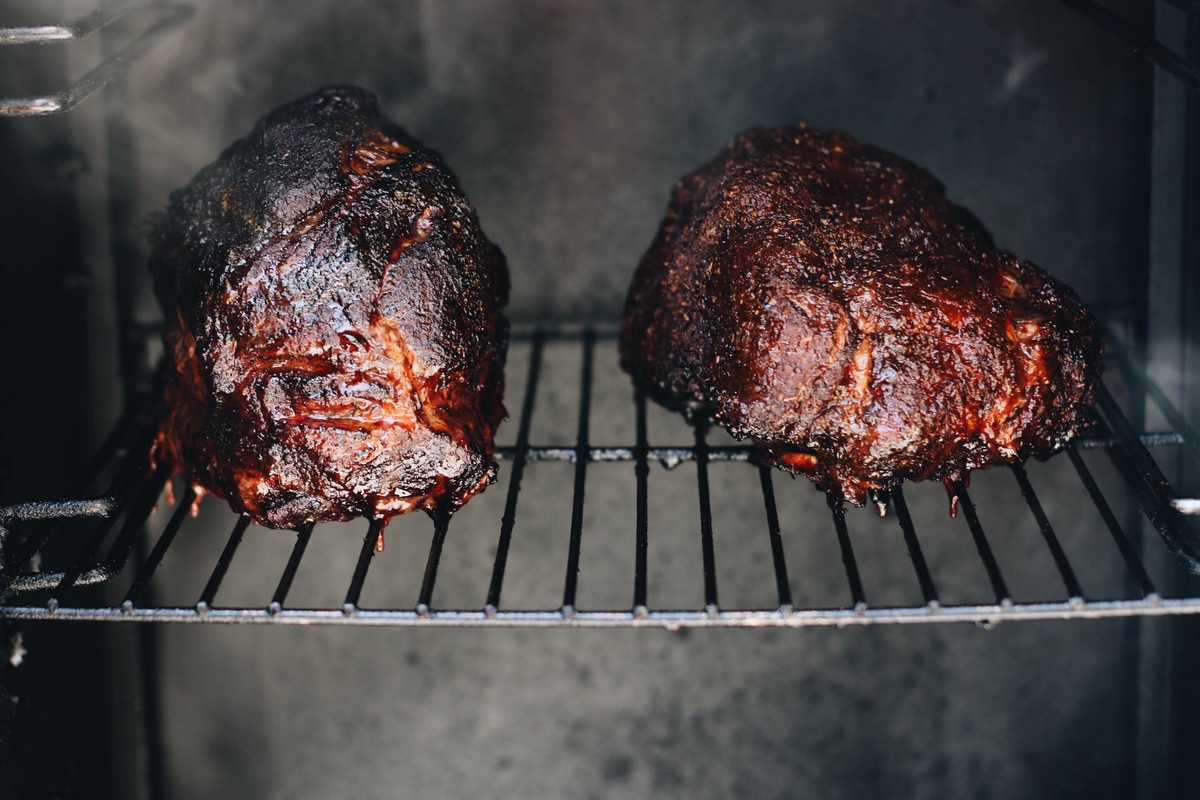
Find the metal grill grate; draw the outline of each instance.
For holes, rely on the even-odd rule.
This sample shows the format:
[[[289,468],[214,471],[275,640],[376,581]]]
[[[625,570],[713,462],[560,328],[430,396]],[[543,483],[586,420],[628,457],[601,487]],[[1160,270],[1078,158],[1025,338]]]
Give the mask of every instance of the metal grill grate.
[[[178,27],[192,15],[190,6],[139,2],[130,2],[119,6],[97,9],[70,23],[14,27],[0,27],[0,45],[48,44],[83,39],[131,14],[140,14],[150,21],[149,27],[130,42],[106,57],[102,62],[67,87],[48,95],[18,98],[0,98],[0,116],[38,116],[66,112],[118,77],[135,61],[140,58],[167,34]]]
[[[629,407],[628,378],[615,370],[614,332],[533,330],[515,336],[511,360],[524,365],[524,382],[511,366],[509,380],[515,409],[515,439],[499,447],[502,480],[463,510],[487,503],[502,507],[497,534],[485,514],[471,517],[471,531],[450,530],[461,516],[435,513],[423,571],[409,588],[411,606],[375,606],[363,600],[384,526],[367,522],[341,605],[288,604],[302,566],[334,585],[348,576],[305,555],[326,526],[297,529],[285,559],[255,563],[255,602],[221,605],[221,592],[247,541],[290,535],[253,528],[248,518],[230,518],[231,530],[217,554],[209,520],[188,517],[195,495],[188,489],[169,513],[154,511],[169,475],[147,464],[146,403],[135,403],[101,448],[88,471],[113,475],[107,491],[96,497],[0,507],[0,585],[7,586],[0,617],[27,619],[448,626],[802,626],[966,621],[985,624],[1008,620],[1067,619],[1200,613],[1200,591],[1165,592],[1161,586],[1195,585],[1183,572],[1200,568],[1196,532],[1184,513],[1197,503],[1177,497],[1149,450],[1175,457],[1200,458],[1200,438],[1119,349],[1110,354],[1110,382],[1121,382],[1127,405],[1149,399],[1173,429],[1138,435],[1107,387],[1101,393],[1095,430],[1044,465],[1021,465],[975,473],[986,502],[961,482],[953,488],[961,518],[936,520],[921,520],[917,509],[942,491],[938,485],[909,484],[886,499],[890,518],[880,521],[870,509],[849,509],[818,494],[802,479],[777,492],[780,473],[755,464],[753,446],[711,441],[723,433],[699,426],[692,429],[637,394]],[[557,463],[570,495],[570,511],[549,526],[567,541],[560,604],[511,609],[501,602],[526,518],[544,499],[523,487],[531,467]],[[578,373],[574,444],[533,445],[538,413],[555,415],[558,383],[544,380],[548,348],[567,354]],[[472,607],[438,606],[435,587],[445,551],[487,550],[491,574]],[[585,541],[628,552],[630,569],[614,577],[629,588],[629,606],[591,608],[581,596],[580,577],[596,580],[583,551]],[[654,473],[653,464],[691,466],[698,523],[682,545],[657,536],[676,512],[663,512],[658,483],[688,481],[679,469]],[[740,583],[770,600],[748,607],[723,607],[717,590],[724,580],[718,553],[735,553],[762,544],[763,558],[738,570]],[[654,604],[664,557],[681,569],[700,601],[692,606]],[[158,571],[173,558],[203,572],[202,589],[183,604],[157,601],[180,590]],[[612,476],[594,476],[601,464],[632,471],[632,490],[606,488],[607,507],[588,517],[587,492]],[[713,512],[752,494],[762,520],[731,526]],[[215,558],[199,567],[193,554],[179,555],[181,540],[213,542]],[[788,549],[831,539],[826,559],[788,560]],[[999,505],[1014,516],[1004,531],[987,533],[984,517]],[[592,444],[597,432],[632,430],[633,444]],[[871,598],[896,596],[895,582],[911,584],[920,600],[874,603]],[[939,556],[946,547],[967,544],[972,565]],[[392,522],[405,538],[425,525],[412,514]],[[1018,539],[1029,533],[1019,557],[999,555],[994,546]],[[1174,556],[1165,575],[1153,578],[1155,556],[1164,546]],[[691,445],[651,444],[653,414],[655,440],[688,434]],[[1052,467],[1060,475],[1039,493],[1037,475]],[[963,601],[942,596],[943,572]],[[1035,561],[1047,565],[1034,583],[1025,573]],[[1093,519],[1061,531],[1064,507],[1069,523],[1076,516]],[[1142,541],[1143,520],[1161,535]],[[596,380],[605,381],[604,402],[597,403]],[[911,575],[895,570],[900,560],[910,563]],[[333,546],[344,551],[347,538],[338,534]]]

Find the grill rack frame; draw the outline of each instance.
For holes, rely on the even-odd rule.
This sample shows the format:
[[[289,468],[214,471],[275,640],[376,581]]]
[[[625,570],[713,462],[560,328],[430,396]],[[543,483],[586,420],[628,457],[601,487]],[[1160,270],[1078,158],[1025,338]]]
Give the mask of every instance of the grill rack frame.
[[[69,23],[26,26],[0,27],[0,45],[44,45],[81,40],[128,16],[143,15],[149,22],[149,27],[123,46],[104,58],[99,64],[65,87],[49,94],[26,97],[0,97],[0,117],[20,117],[41,116],[68,112],[121,75],[160,41],[190,18],[195,11],[189,5],[156,3],[145,0],[135,0],[112,8],[98,8]]]
[[[753,445],[710,446],[704,423],[695,425],[693,446],[652,447],[647,438],[646,395],[635,391],[636,441],[632,446],[592,446],[589,437],[593,352],[598,341],[615,339],[615,331],[586,327],[577,330],[537,327],[513,333],[530,351],[515,445],[496,448],[510,475],[486,599],[481,608],[437,608],[432,601],[439,563],[451,516],[440,510],[433,514],[433,534],[417,601],[411,608],[364,608],[359,602],[384,526],[370,520],[342,603],[339,607],[291,608],[286,600],[313,533],[314,525],[301,526],[270,600],[261,607],[223,607],[215,604],[222,582],[252,521],[239,517],[197,601],[191,606],[144,605],[140,602],[196,497],[191,488],[182,496],[148,554],[141,559],[120,603],[66,603],[67,597],[81,587],[112,583],[129,561],[170,475],[146,459],[153,436],[147,396],[134,400],[84,471],[91,476],[116,462],[115,477],[104,495],[0,505],[0,619],[245,624],[341,624],[379,626],[474,627],[786,628],[964,622],[988,627],[1002,621],[1056,620],[1200,614],[1200,596],[1163,597],[1153,583],[1129,533],[1119,522],[1080,453],[1097,448],[1109,455],[1146,518],[1185,570],[1200,575],[1200,538],[1179,509],[1193,507],[1197,501],[1178,497],[1147,448],[1174,447],[1200,461],[1200,438],[1159,389],[1140,371],[1110,331],[1109,360],[1168,418],[1174,429],[1138,434],[1108,390],[1102,386],[1092,434],[1072,440],[1065,453],[1121,555],[1133,596],[1088,599],[1021,463],[1002,468],[1012,471],[1061,578],[1065,596],[1059,601],[1019,602],[1009,590],[965,484],[958,482],[953,491],[995,599],[989,603],[943,604],[921,548],[902,488],[879,502],[890,503],[902,533],[924,602],[910,605],[875,606],[868,604],[841,502],[828,499],[850,599],[847,605],[800,607],[793,605],[770,467],[756,465],[762,490],[778,605],[767,608],[723,608],[719,602],[707,466],[720,461],[755,462]],[[567,563],[560,606],[522,611],[502,607],[501,598],[525,466],[534,461],[570,462],[574,471]],[[628,609],[583,610],[576,606],[588,464],[605,462],[632,463],[637,483],[632,601]],[[649,473],[652,461],[670,465],[686,461],[696,464],[704,604],[699,608],[654,609],[648,605]],[[576,443],[533,446],[530,435],[546,343],[577,341],[582,350]],[[94,517],[96,526],[77,549],[68,568],[54,573],[23,570],[55,535],[57,521]],[[52,594],[42,603],[21,603],[24,594],[50,589]],[[118,520],[123,524],[102,558],[96,554]],[[13,532],[16,523],[35,526],[19,543]]]

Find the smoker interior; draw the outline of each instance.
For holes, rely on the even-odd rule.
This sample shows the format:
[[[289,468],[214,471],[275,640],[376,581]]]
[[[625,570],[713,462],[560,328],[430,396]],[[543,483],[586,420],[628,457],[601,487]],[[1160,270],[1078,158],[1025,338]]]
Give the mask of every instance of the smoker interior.
[[[1195,427],[1187,258],[1195,259],[1185,142],[1195,94],[1066,5],[966,3],[861,8],[832,3],[571,3],[476,3],[203,5],[114,82],[63,116],[1,121],[7,267],[0,290],[8,367],[2,420],[3,503],[71,497],[131,499],[90,559],[77,556],[103,523],[93,517],[63,521],[25,569],[41,570],[4,598],[9,649],[3,754],[13,793],[175,797],[476,796],[1185,796],[1194,779],[1197,642],[1197,587],[1164,546],[1134,433],[1180,497],[1198,492],[1186,434]],[[343,81],[372,88],[388,113],[446,156],[514,270],[511,314],[521,333],[510,355],[500,480],[451,519],[447,529],[422,516],[395,520],[378,554],[368,524],[323,525],[306,534],[244,529],[221,501],[205,500],[195,519],[160,501],[153,481],[110,492],[123,452],[136,452],[139,412],[89,486],[77,485],[96,450],[149,388],[159,319],[145,275],[144,219],[266,110],[319,86]],[[963,515],[950,519],[942,486],[910,485],[885,519],[869,509],[832,510],[808,482],[757,470],[746,447],[638,401],[617,365],[611,330],[633,267],[659,221],[671,183],[745,126],[797,122],[845,130],[927,165],[1012,250],[1073,285],[1113,332],[1106,380],[1120,413],[1050,462],[974,474]],[[4,96],[27,96],[63,85],[153,23],[133,13],[80,42],[3,51]],[[1174,5],[1111,4],[1126,18],[1186,51],[1186,14]],[[30,9],[20,22],[73,19],[89,9],[68,3]],[[1135,376],[1142,364],[1185,424],[1177,424]],[[14,540],[50,532],[33,520],[12,525]]]

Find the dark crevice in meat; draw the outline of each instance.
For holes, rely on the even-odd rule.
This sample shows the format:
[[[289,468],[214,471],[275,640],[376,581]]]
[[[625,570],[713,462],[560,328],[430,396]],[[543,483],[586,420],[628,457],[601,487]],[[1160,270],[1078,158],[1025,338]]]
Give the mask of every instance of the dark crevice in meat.
[[[757,441],[767,462],[805,475],[833,495],[864,505],[871,491],[885,492],[905,479],[962,479],[970,469],[1049,455],[1081,430],[1102,369],[1099,330],[1072,290],[1033,265],[996,248],[976,217],[947,201],[943,186],[926,171],[897,156],[837,134],[798,127],[745,131],[712,161],[678,181],[657,237],[637,268],[622,319],[621,362],[648,394],[670,407],[717,420],[735,436]]]
[[[185,469],[191,480],[272,528],[360,516],[382,518],[442,503],[455,509],[493,478],[494,432],[501,420],[506,322],[500,312],[509,290],[504,256],[482,234],[475,213],[442,158],[380,115],[373,96],[357,88],[328,88],[275,110],[173,196],[168,210],[156,226],[151,268],[166,320],[168,413],[157,451]]]

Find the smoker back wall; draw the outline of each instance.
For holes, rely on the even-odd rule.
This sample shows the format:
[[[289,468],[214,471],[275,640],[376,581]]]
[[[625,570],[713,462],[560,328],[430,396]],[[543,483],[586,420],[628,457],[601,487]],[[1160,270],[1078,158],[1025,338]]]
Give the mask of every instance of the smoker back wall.
[[[486,231],[509,254],[513,272],[512,313],[519,319],[614,319],[635,263],[653,235],[674,179],[712,156],[735,132],[750,126],[801,122],[847,131],[926,165],[990,226],[999,243],[1066,279],[1090,302],[1122,301],[1136,295],[1142,276],[1129,266],[1143,263],[1147,105],[1145,67],[1057,3],[847,6],[841,3],[758,2],[751,13],[734,3],[564,3],[548,2],[400,3],[384,11],[372,5],[205,3],[186,32],[129,76],[131,159],[138,181],[134,219],[150,213],[268,109],[328,83],[360,83],[378,94],[387,113],[444,154],[477,206]],[[1062,186],[1087,187],[1063,203]]]
[[[122,169],[119,218],[140,221],[268,109],[325,83],[361,83],[379,94],[387,113],[444,153],[478,207],[484,227],[509,255],[514,275],[513,315],[522,320],[614,320],[635,262],[655,230],[672,182],[747,125],[806,122],[844,129],[932,168],[949,186],[951,197],[974,209],[1002,244],[1070,282],[1093,304],[1123,301],[1140,293],[1145,262],[1147,69],[1057,4],[623,3],[202,4],[184,34],[154,52],[105,97],[127,135],[114,142],[114,163]],[[166,796],[1128,796],[1137,778],[1135,644],[1146,627],[1124,621],[1000,626],[997,630],[926,626],[871,631],[701,631],[687,636],[631,631],[415,631],[169,627],[155,629]],[[560,514],[523,511],[519,547],[559,548],[565,534]],[[567,420],[543,440],[570,439],[573,404],[552,380],[540,419]],[[669,530],[673,507],[690,508],[695,498],[664,496],[655,542],[689,541],[678,559],[699,559],[688,539]],[[146,248],[135,225],[114,232],[140,272]],[[593,506],[628,498],[593,469]],[[324,555],[343,573],[358,549],[333,542],[308,558]],[[145,280],[135,282],[140,317],[152,324],[158,317]],[[529,496],[551,496],[556,484],[531,468]],[[215,537],[227,535],[227,517],[210,506]],[[381,559],[406,555],[394,537]],[[174,564],[181,583],[204,577]],[[737,520],[738,498],[727,498],[726,519]],[[592,555],[608,545],[589,533]],[[551,368],[572,377],[571,361]]]

